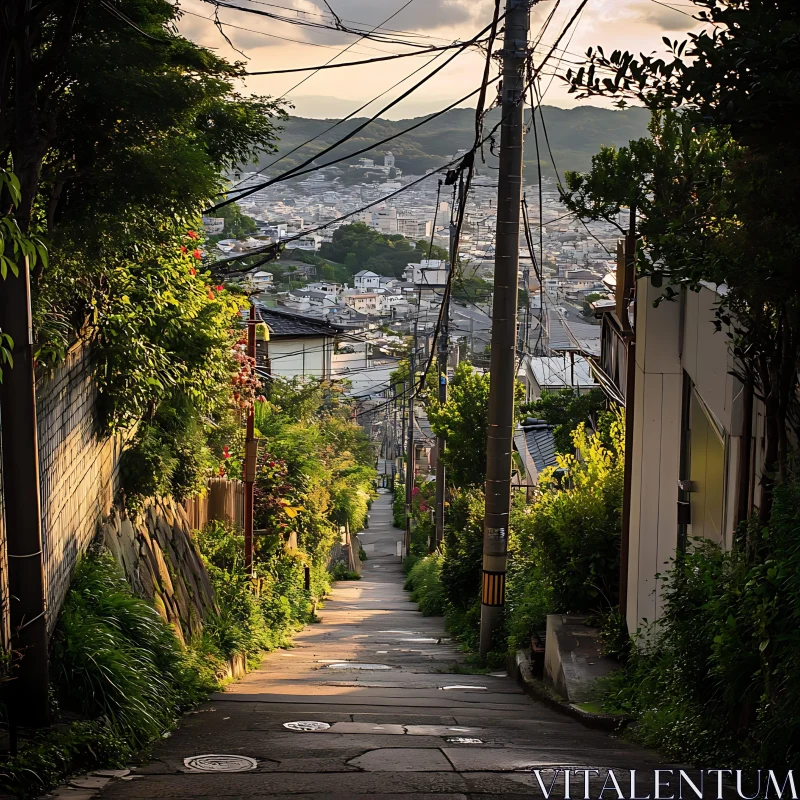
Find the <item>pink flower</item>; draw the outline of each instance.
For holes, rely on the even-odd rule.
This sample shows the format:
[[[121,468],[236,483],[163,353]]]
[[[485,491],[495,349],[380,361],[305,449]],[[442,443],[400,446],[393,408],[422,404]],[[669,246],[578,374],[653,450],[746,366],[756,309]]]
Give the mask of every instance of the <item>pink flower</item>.
[[[412,490],[412,496],[416,496],[418,495],[420,491],[419,487],[414,486]]]

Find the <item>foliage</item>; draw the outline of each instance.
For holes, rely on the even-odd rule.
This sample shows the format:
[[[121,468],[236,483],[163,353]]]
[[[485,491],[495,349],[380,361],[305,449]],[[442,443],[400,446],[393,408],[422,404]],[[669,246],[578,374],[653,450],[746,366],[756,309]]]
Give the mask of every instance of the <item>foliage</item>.
[[[555,392],[546,392],[537,400],[523,405],[520,410],[520,416],[541,419],[554,427],[553,435],[557,453],[569,453],[572,449],[572,433],[580,423],[587,423],[597,430],[599,416],[605,411],[606,403],[604,393],[599,389],[593,389],[583,394],[577,394],[571,389],[563,389]]]
[[[640,632],[639,646],[631,649],[628,664],[605,684],[605,705],[637,718],[631,734],[641,742],[661,749],[671,758],[702,763],[730,762],[759,768],[768,763],[796,768],[800,761],[800,641],[798,635],[800,584],[800,516],[800,481],[796,477],[777,487],[768,527],[754,520],[742,527],[729,553],[706,540],[695,540],[686,553],[678,554],[668,572],[661,577],[662,615],[657,626]]]
[[[65,778],[76,773],[83,773],[102,767],[122,767],[131,753],[130,745],[103,719],[92,721],[77,721],[67,725],[36,732],[33,736],[22,741],[16,756],[5,756],[0,759],[0,785],[14,796],[25,800],[36,797],[58,785]]]
[[[334,232],[332,242],[322,244],[320,256],[345,265],[351,276],[363,269],[370,270],[380,275],[399,277],[408,263],[418,262],[427,255],[427,244],[424,250],[418,249],[404,237],[398,234],[384,235],[362,223],[341,226]]]
[[[168,730],[179,713],[202,699],[212,686],[192,669],[174,634],[153,608],[141,599],[134,597],[120,569],[108,553],[93,552],[80,562],[59,619],[53,643],[53,677],[58,697],[64,708],[78,713],[90,720],[103,719],[133,747],[140,747]]]
[[[588,435],[585,424],[580,424],[573,434],[573,444],[580,455],[558,455],[558,467],[544,471],[540,477],[538,497],[532,505],[521,509],[511,530],[509,546],[511,563],[508,580],[508,623],[513,646],[525,645],[534,631],[543,629],[547,613],[602,613],[618,603],[619,548],[624,462],[624,426],[621,416],[610,426],[611,446],[606,448],[599,434]]]
[[[346,565],[340,562],[336,562],[333,566],[332,570],[330,572],[331,581],[338,581],[342,580],[346,581],[353,580],[360,580],[362,576],[357,572],[349,570]]]
[[[265,509],[259,520],[272,531],[297,532],[299,544],[316,557],[328,556],[324,542],[332,542],[338,525],[348,525],[352,531],[359,531],[366,522],[369,502],[374,495],[375,468],[372,446],[362,428],[348,419],[349,411],[340,401],[340,389],[325,381],[273,382],[270,401],[256,404],[256,428],[269,444],[258,457],[264,473],[257,478],[256,503],[268,494],[272,502],[297,511],[295,515],[273,508],[272,513]],[[276,469],[283,470],[280,477],[269,472]]]
[[[493,283],[476,276],[464,276],[458,272],[454,277],[452,292],[452,296],[455,301],[463,301],[475,304],[490,303],[493,295]]]
[[[204,629],[204,648],[218,659],[226,659],[237,653],[247,654],[252,665],[258,664],[260,654],[288,644],[292,632],[311,619],[312,602],[322,597],[330,587],[324,568],[311,569],[311,591],[305,591],[303,568],[307,560],[304,554],[289,550],[281,544],[271,549],[259,548],[254,565],[254,577],[248,576],[244,564],[244,536],[240,530],[219,522],[212,522],[195,536],[215,590],[217,609],[206,622]]]
[[[440,574],[443,557],[441,554],[433,554],[417,561],[408,573],[405,583],[405,588],[410,591],[410,596],[413,601],[418,603],[419,609],[424,616],[435,616],[444,614],[445,595],[440,579]]]
[[[406,484],[396,480],[394,485],[393,494],[392,511],[393,515],[392,520],[394,527],[405,529],[405,510]]]
[[[256,222],[254,219],[244,214],[238,204],[233,202],[213,212],[213,217],[225,219],[223,233],[210,239],[229,238],[243,238],[255,234],[258,230]]]
[[[640,272],[668,276],[667,297],[674,297],[676,284],[696,288],[704,281],[727,287],[719,299],[715,323],[729,338],[739,377],[763,399],[765,410],[765,460],[768,466],[760,512],[764,522],[768,518],[773,471],[778,481],[787,479],[791,441],[797,437],[800,402],[798,395],[800,356],[800,302],[796,288],[796,266],[800,252],[800,227],[795,213],[800,171],[800,146],[795,133],[800,102],[800,16],[793,0],[730,0],[693,0],[705,25],[682,42],[666,40],[668,57],[639,55],[617,50],[607,57],[602,49],[589,51],[589,64],[568,75],[573,90],[584,96],[633,97],[653,110],[652,139],[635,141],[619,152],[603,151],[589,176],[576,177],[568,186],[574,209],[584,217],[631,205],[643,208],[643,244],[637,258]]]
[[[231,64],[179,35],[175,26],[181,10],[165,0],[123,0],[110,10],[105,4],[48,3],[34,10],[23,0],[9,0],[7,13],[0,20],[6,78],[0,85],[0,169],[13,164],[19,179],[19,198],[15,214],[21,230],[33,238],[48,234],[50,257],[46,263],[40,259],[32,273],[37,360],[47,367],[58,362],[76,337],[95,342],[94,360],[100,393],[102,434],[153,415],[160,403],[177,392],[190,397],[200,413],[207,413],[206,400],[231,369],[228,340],[238,305],[228,292],[217,292],[218,281],[198,266],[203,254],[194,230],[207,203],[224,189],[222,172],[273,148],[280,105],[264,97],[243,98],[235,89],[243,66]]]
[[[435,397],[429,396],[427,413],[434,434],[447,438],[448,447],[444,455],[444,459],[449,478],[454,485],[464,488],[483,485],[485,480],[486,458],[486,442],[488,422],[489,375],[480,373],[467,362],[461,362],[457,367],[449,389],[447,404],[441,406]],[[523,387],[517,382],[515,389],[517,410],[521,405],[524,395]]]

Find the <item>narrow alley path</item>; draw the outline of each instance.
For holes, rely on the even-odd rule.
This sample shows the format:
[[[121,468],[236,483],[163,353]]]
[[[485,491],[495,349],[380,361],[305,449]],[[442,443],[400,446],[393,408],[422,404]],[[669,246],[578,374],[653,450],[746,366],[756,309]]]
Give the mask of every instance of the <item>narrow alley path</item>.
[[[156,748],[152,762],[136,771],[140,778],[111,784],[100,796],[105,800],[126,800],[136,798],[354,798],[453,798],[542,797],[531,768],[565,765],[651,769],[658,764],[654,756],[545,708],[522,693],[513,680],[503,675],[447,674],[460,655],[446,635],[440,618],[423,618],[402,588],[403,575],[394,547],[403,534],[391,526],[390,495],[383,494],[373,507],[370,528],[361,535],[368,555],[362,581],[339,583],[320,614],[322,623],[310,626],[296,637],[294,649],[270,654],[260,668],[181,721],[179,729]],[[196,772],[188,770],[184,759],[209,754],[244,756],[257,761],[255,769],[239,772]],[[324,731],[288,730],[285,722],[325,722]],[[575,779],[574,796],[582,796],[582,780]]]

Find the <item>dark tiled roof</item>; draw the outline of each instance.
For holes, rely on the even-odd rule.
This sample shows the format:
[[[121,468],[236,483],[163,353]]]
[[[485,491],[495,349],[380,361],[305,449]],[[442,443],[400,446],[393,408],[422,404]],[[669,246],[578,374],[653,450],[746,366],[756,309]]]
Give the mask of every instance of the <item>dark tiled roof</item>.
[[[531,464],[535,467],[536,474],[541,473],[545,468],[556,465],[556,454],[553,436],[552,427],[543,421],[530,418],[525,420],[522,424],[517,426],[514,437],[514,443],[526,466],[527,471],[532,475]]]
[[[260,319],[269,326],[271,338],[294,337],[328,336],[333,337],[341,333],[342,329],[325,321],[290,312],[266,307],[258,303],[257,308]]]

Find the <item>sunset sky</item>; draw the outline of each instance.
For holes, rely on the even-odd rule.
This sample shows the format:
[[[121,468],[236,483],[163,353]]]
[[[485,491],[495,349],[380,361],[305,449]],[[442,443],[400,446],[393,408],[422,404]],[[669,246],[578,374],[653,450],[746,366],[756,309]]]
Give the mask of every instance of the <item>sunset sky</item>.
[[[352,43],[356,43],[336,60],[349,61],[410,50],[400,45],[364,41],[340,32],[303,27],[240,11],[220,9],[219,16],[227,36],[245,56],[231,48],[213,23],[214,7],[203,0],[182,0],[181,9],[186,13],[180,24],[181,33],[231,59],[246,61],[249,70],[266,70],[323,64]],[[607,53],[617,48],[648,52],[664,50],[662,36],[683,39],[687,30],[696,30],[697,23],[689,16],[695,8],[686,0],[664,0],[672,9],[654,0],[590,0],[575,26],[561,42],[568,52],[563,57],[576,62],[589,46],[602,45]],[[298,116],[343,117],[433,58],[427,55],[380,64],[321,71],[294,88],[308,73],[248,78],[244,88],[249,93],[287,97]],[[389,28],[420,33],[431,39],[417,39],[436,45],[469,38],[491,22],[492,0],[414,0],[385,26]],[[396,120],[436,111],[463,96],[479,84],[483,58],[479,51],[470,49],[385,116]],[[330,6],[342,20],[375,27],[404,5],[407,0],[329,0]],[[332,19],[323,0],[225,0],[241,6],[319,22]],[[579,4],[579,0],[562,0],[536,54],[546,52]],[[567,107],[577,104],[561,80],[546,78],[543,84],[548,104]],[[375,112],[448,57],[444,56],[364,110],[361,115]],[[532,38],[537,33],[556,0],[542,0],[532,13]],[[550,63],[563,73],[568,66],[553,59]]]

